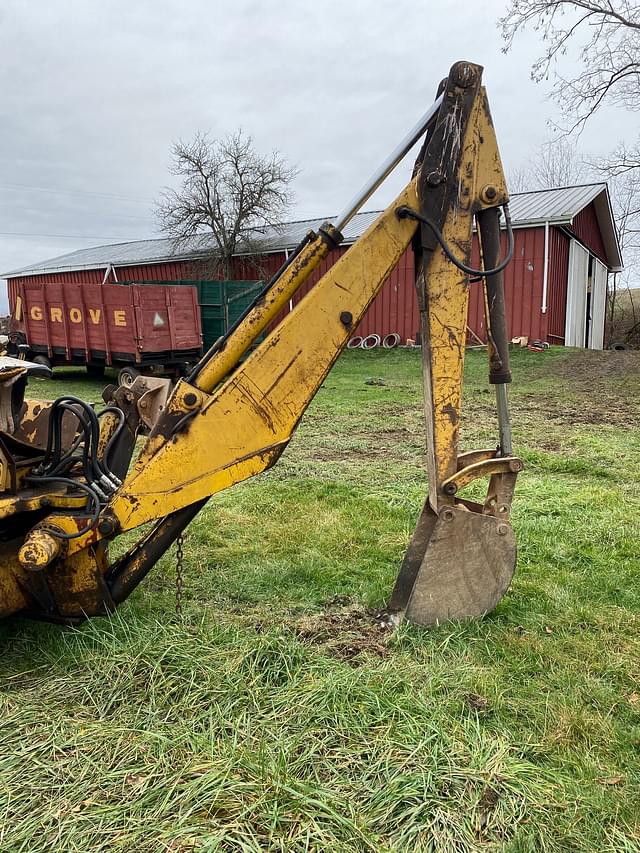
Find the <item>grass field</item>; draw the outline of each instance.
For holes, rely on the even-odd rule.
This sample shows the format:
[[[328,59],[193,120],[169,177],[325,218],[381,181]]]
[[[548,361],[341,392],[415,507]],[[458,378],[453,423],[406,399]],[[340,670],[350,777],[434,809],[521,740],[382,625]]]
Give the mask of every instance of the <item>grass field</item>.
[[[117,615],[71,630],[13,619],[0,624],[0,852],[98,851],[147,853],[201,851],[640,851],[640,353],[558,351],[514,353],[512,401],[515,446],[527,465],[518,485],[513,518],[519,541],[519,567],[514,584],[495,612],[481,622],[423,630],[406,625],[391,634],[370,614],[385,603],[425,493],[419,352],[347,352],[329,376],[286,453],[272,472],[214,498],[188,531],[184,618],[174,616],[174,557],[169,555]],[[495,443],[492,397],[485,382],[485,353],[470,352],[466,363],[464,448]],[[70,371],[31,390],[40,397],[71,391],[97,401],[101,387]]]

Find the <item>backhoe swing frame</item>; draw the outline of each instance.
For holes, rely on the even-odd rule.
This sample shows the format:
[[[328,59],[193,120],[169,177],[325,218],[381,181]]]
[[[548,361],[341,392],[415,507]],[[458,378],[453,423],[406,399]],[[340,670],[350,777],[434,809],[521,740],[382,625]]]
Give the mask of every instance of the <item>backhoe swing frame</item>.
[[[189,378],[178,383],[129,475],[103,509],[97,525],[89,529],[86,514],[52,513],[32,528],[20,549],[18,566],[10,567],[23,598],[23,608],[35,615],[71,622],[112,611],[137,585],[211,496],[274,465],[287,445],[301,417],[371,303],[407,247],[415,240],[420,270],[417,282],[422,329],[429,486],[429,495],[391,597],[390,610],[422,624],[435,624],[446,619],[478,617],[492,608],[506,591],[515,567],[515,539],[508,519],[516,476],[522,465],[504,441],[508,433],[505,385],[509,377],[500,250],[499,208],[509,201],[479,66],[456,62],[441,88],[412,180],[388,208],[245,360],[241,357],[342,237],[338,229],[327,222],[318,234],[310,234],[289,265],[275,279],[220,346],[209,352]],[[482,246],[490,348],[490,380],[498,387],[501,447],[459,455],[458,451],[469,278],[450,258],[469,265],[474,217],[478,220]],[[155,520],[156,526],[124,556],[109,566],[107,544],[115,535]],[[480,476],[490,476],[488,496],[481,505],[458,498],[458,491]],[[56,531],[76,535],[63,541]]]

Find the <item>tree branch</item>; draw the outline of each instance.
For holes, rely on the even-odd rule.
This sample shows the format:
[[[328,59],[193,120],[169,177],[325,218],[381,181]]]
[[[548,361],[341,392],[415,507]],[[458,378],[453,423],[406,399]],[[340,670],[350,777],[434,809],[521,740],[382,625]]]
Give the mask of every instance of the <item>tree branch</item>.
[[[239,131],[221,140],[211,140],[205,133],[198,133],[190,143],[178,142],[173,145],[170,172],[181,180],[179,189],[165,188],[156,207],[161,230],[172,240],[175,252],[201,249],[203,238],[211,237],[213,251],[227,278],[231,277],[233,257],[251,240],[255,249],[255,236],[266,228],[273,227],[283,220],[292,198],[289,186],[298,172],[286,164],[277,152],[264,157],[255,151],[251,138]]]

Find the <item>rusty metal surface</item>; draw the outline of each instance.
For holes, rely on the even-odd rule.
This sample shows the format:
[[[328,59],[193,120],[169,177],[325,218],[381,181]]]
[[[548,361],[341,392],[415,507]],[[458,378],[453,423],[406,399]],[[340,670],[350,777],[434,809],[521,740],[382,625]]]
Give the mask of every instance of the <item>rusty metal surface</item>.
[[[22,566],[16,557],[24,538],[20,536],[14,539],[0,542],[0,618],[19,612],[25,616],[59,622],[76,623],[92,615],[103,615],[113,610],[114,606],[103,579],[106,568],[106,546],[102,545],[88,549],[65,560],[58,560],[42,571],[29,571]]]
[[[517,473],[521,471],[523,467],[521,460],[515,457],[497,457],[490,459],[476,462],[461,468],[449,478],[443,482],[442,486],[444,491],[449,494],[455,494],[476,479],[480,477],[512,472]]]
[[[451,503],[452,499],[441,491],[442,482],[455,473],[457,461],[469,284],[467,275],[454,267],[438,243],[432,228],[422,223],[415,242],[421,251],[420,261],[421,269],[416,283],[421,325],[429,497],[433,509],[438,512],[441,503]],[[477,204],[479,157],[474,145],[476,124],[483,120],[479,113],[481,67],[468,65],[464,87],[457,84],[457,71],[463,67],[453,68],[444,86],[442,116],[426,141],[416,163],[419,190],[420,214],[428,219],[443,236],[449,246],[454,246],[461,261],[468,264],[471,248],[474,210]],[[497,148],[492,138],[479,150],[490,159]],[[482,177],[481,186],[490,182]]]
[[[86,495],[69,495],[64,487],[54,488],[38,487],[40,488],[21,488],[17,495],[7,495],[0,497],[0,521],[7,519],[19,514],[30,512],[40,509],[80,509],[86,504]]]
[[[209,361],[178,383],[129,476],[92,520],[86,512],[49,514],[45,505],[23,525],[20,566],[8,573],[7,603],[0,601],[0,613],[23,598],[22,611],[66,622],[111,611],[148,571],[210,495],[266,470],[278,459],[308,405],[358,323],[416,234],[416,222],[396,215],[399,208],[427,209],[460,259],[469,262],[473,213],[489,205],[485,189],[496,188],[492,203],[506,200],[500,160],[478,66],[457,62],[443,91],[443,112],[424,149],[424,167],[380,217],[267,338],[243,361],[239,360],[257,331],[275,320],[278,311],[327,254],[331,245],[315,245],[276,280]],[[418,296],[423,316],[425,380],[431,492],[403,565],[392,603],[414,621],[425,624],[483,615],[497,603],[509,584],[515,565],[515,540],[508,520],[516,474],[511,461],[487,456],[484,450],[460,460],[457,454],[468,286],[467,278],[433,239],[433,231],[423,227],[420,239],[425,271]],[[141,417],[153,423],[161,392],[141,384],[109,391],[126,415],[121,463],[127,462]],[[106,541],[123,531],[160,518],[154,529],[117,564],[108,566]],[[442,487],[449,483],[461,488],[481,474],[491,475],[485,504],[458,501]],[[139,405],[147,398],[150,412]]]
[[[41,450],[46,449],[48,432],[50,408],[53,402],[31,399],[24,401],[19,413],[19,423],[13,434],[16,439]],[[63,450],[70,447],[77,433],[78,422],[71,412],[65,412],[62,419],[61,442]]]
[[[134,388],[139,381],[144,390],[137,404],[140,419],[147,429],[151,430],[165,409],[171,388],[171,381],[165,378],[147,377],[138,377],[134,383]]]
[[[55,559],[59,556],[63,546],[61,540],[43,530],[39,537],[28,540],[22,547],[19,552],[19,559],[20,565],[28,571],[37,571],[42,567],[46,567]]]
[[[4,541],[0,541],[0,618],[4,617],[22,610],[26,607],[30,600],[28,585],[28,579],[26,571],[22,569],[17,559],[17,552],[22,543],[22,536]]]
[[[41,451],[27,443],[23,443],[12,434],[0,431],[0,488],[5,494],[15,494],[26,487],[25,479],[31,471],[32,467],[40,462],[43,456]]]
[[[406,616],[411,622],[431,627],[452,620],[463,620],[479,618],[492,611],[508,589],[515,571],[516,553],[515,537],[511,526],[506,522],[456,506],[444,509],[436,523],[406,609]]]
[[[515,538],[508,520],[517,472],[522,468],[521,460],[483,449],[459,456],[458,449],[466,321],[468,316],[469,270],[461,272],[460,263],[468,265],[471,258],[473,216],[483,220],[486,250],[484,264],[470,261],[475,268],[494,269],[499,255],[499,229],[496,205],[506,203],[508,197],[494,130],[484,91],[480,89],[480,67],[457,64],[444,85],[445,105],[449,104],[449,112],[426,141],[416,166],[420,179],[420,212],[424,218],[420,234],[422,269],[417,282],[421,320],[429,494],[399,574],[388,610],[395,620],[403,616],[421,625],[436,625],[446,621],[479,617],[492,610],[507,590],[515,569]],[[509,380],[506,322],[504,304],[490,288],[492,325],[501,331],[499,345],[490,349],[492,379]],[[478,477],[490,477],[487,496],[483,505],[459,500],[454,496]],[[493,274],[490,285],[501,284],[501,274]],[[442,234],[450,249],[445,252],[437,230]]]
[[[388,613],[395,616],[404,614],[411,598],[415,583],[436,525],[438,517],[427,499],[420,515],[411,541],[407,549],[391,595],[387,609]]]

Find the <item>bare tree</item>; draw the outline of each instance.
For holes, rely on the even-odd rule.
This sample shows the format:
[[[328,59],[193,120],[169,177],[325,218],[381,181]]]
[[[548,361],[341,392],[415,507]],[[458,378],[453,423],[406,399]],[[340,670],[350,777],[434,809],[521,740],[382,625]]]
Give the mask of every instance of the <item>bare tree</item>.
[[[570,131],[579,128],[604,102],[634,110],[640,109],[640,6],[636,0],[511,0],[506,15],[500,20],[506,53],[512,46],[516,35],[530,25],[541,34],[545,49],[532,67],[532,78],[537,81],[554,79],[552,94],[571,120]],[[566,77],[558,70],[560,61],[574,49],[578,63],[565,63],[573,71]]]
[[[297,172],[284,161],[276,151],[264,157],[256,152],[251,138],[240,131],[223,139],[213,140],[205,133],[198,133],[190,143],[181,141],[173,143],[171,173],[180,179],[179,189],[165,188],[156,207],[161,229],[181,251],[196,246],[202,237],[212,237],[212,253],[225,278],[232,277],[232,259],[238,252],[259,253],[263,247],[261,236],[266,228],[276,228],[281,224],[292,201],[290,185]]]
[[[525,163],[520,164],[517,168],[509,173],[508,187],[513,192],[520,192],[574,185],[583,181],[587,178],[585,161],[580,156],[576,146],[563,136],[559,136],[542,144],[539,150]]]
[[[640,170],[632,169],[620,172],[617,164],[602,163],[599,168],[601,173],[608,177],[611,196],[617,227],[621,251],[624,258],[625,267],[623,271],[610,276],[607,310],[607,317],[610,336],[631,338],[640,327],[640,319],[638,315],[640,307],[640,293],[637,289],[640,285]],[[618,296],[625,294],[623,310],[620,309]]]
[[[532,77],[536,82],[552,79],[552,95],[567,117],[566,134],[581,130],[588,119],[602,106],[607,104],[635,111],[640,110],[640,3],[636,0],[510,0],[506,13],[500,21],[506,52],[511,48],[518,33],[531,26],[541,35],[543,46],[541,54],[532,67]],[[608,313],[609,329],[615,328],[619,312],[620,289],[626,290],[626,303],[630,307],[632,332],[638,328],[636,305],[639,300],[632,288],[640,286],[640,138],[630,145],[622,144],[607,158],[591,165],[598,175],[608,179],[625,266],[625,271],[609,278]]]
[[[632,171],[639,169],[640,165],[640,143],[630,147],[622,142],[606,160],[599,163],[598,167],[612,177],[617,177],[622,176]]]
[[[541,189],[569,186],[579,183],[585,179],[585,168],[576,146],[564,137],[560,136],[544,143],[531,163],[531,173],[536,186]]]
[[[510,193],[519,193],[528,191],[533,189],[530,174],[530,170],[525,166],[520,166],[509,170],[507,176],[507,185]]]

